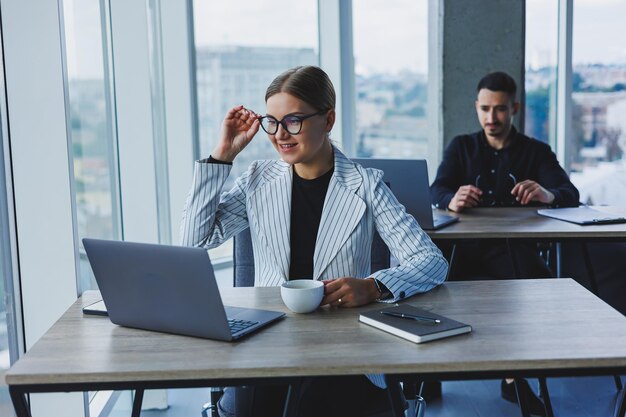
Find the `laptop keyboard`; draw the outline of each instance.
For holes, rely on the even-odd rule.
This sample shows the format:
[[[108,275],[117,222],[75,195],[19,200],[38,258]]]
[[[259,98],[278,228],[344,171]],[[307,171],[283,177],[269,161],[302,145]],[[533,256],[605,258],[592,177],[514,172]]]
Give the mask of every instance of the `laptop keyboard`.
[[[228,323],[231,331],[231,334],[235,334],[252,326],[258,324],[258,322],[244,320],[232,319],[228,319]]]

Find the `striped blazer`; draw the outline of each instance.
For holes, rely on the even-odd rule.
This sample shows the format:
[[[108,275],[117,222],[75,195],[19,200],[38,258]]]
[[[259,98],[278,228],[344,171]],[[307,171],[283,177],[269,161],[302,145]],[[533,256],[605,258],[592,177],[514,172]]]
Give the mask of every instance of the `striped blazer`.
[[[420,292],[425,292],[445,281],[448,265],[441,253],[419,226],[414,218],[408,214],[382,180],[382,171],[363,167],[351,161],[338,149],[334,148],[335,165],[324,204],[314,252],[314,279],[319,280],[343,277],[376,278],[390,290],[393,297],[384,301],[393,302]],[[196,162],[192,187],[186,202],[181,227],[182,245],[214,248],[249,226],[251,231],[256,275],[255,286],[277,286],[288,279],[290,256],[290,225],[292,178],[291,165],[279,160],[253,162],[246,173],[239,177],[230,191],[221,194],[224,183],[231,170],[231,165],[211,163],[205,160]],[[399,266],[372,272],[370,259],[373,234],[376,229],[398,262]]]

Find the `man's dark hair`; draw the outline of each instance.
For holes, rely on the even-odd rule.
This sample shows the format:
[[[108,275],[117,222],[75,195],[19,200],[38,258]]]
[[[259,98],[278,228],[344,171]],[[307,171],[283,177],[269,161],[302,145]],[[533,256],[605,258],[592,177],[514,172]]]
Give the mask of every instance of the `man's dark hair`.
[[[517,87],[514,80],[511,76],[504,72],[492,72],[483,77],[479,82],[477,88],[477,93],[484,88],[496,92],[501,91],[509,94],[509,95],[514,101],[515,99]]]

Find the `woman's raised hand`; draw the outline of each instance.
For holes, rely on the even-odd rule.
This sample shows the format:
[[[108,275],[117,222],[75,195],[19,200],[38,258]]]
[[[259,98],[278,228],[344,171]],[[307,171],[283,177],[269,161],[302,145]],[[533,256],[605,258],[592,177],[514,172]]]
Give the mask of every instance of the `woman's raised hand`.
[[[247,109],[243,105],[239,105],[230,109],[223,120],[219,141],[211,156],[218,160],[226,162],[232,162],[235,158],[248,144],[259,130],[260,124],[258,120],[259,115],[252,111]]]

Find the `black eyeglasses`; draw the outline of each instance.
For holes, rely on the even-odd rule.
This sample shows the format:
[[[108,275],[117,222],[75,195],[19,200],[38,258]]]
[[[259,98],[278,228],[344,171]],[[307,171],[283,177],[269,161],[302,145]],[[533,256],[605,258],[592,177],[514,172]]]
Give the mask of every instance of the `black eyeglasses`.
[[[280,121],[272,116],[263,116],[258,118],[262,128],[267,134],[273,135],[277,133],[279,124],[291,135],[296,135],[301,132],[303,121],[312,117],[325,114],[328,111],[324,110],[308,115],[287,115]]]
[[[491,183],[491,187],[489,186],[489,182],[486,180],[481,180],[481,175],[477,175],[475,182],[475,186],[486,193],[482,195],[480,206],[502,206],[507,207],[519,205],[514,196],[507,194],[501,195],[497,197],[493,193],[496,191],[488,188],[495,188],[495,183]],[[502,183],[501,186],[504,187],[510,183],[512,189],[517,183],[517,179],[510,171],[505,177],[501,179]]]

